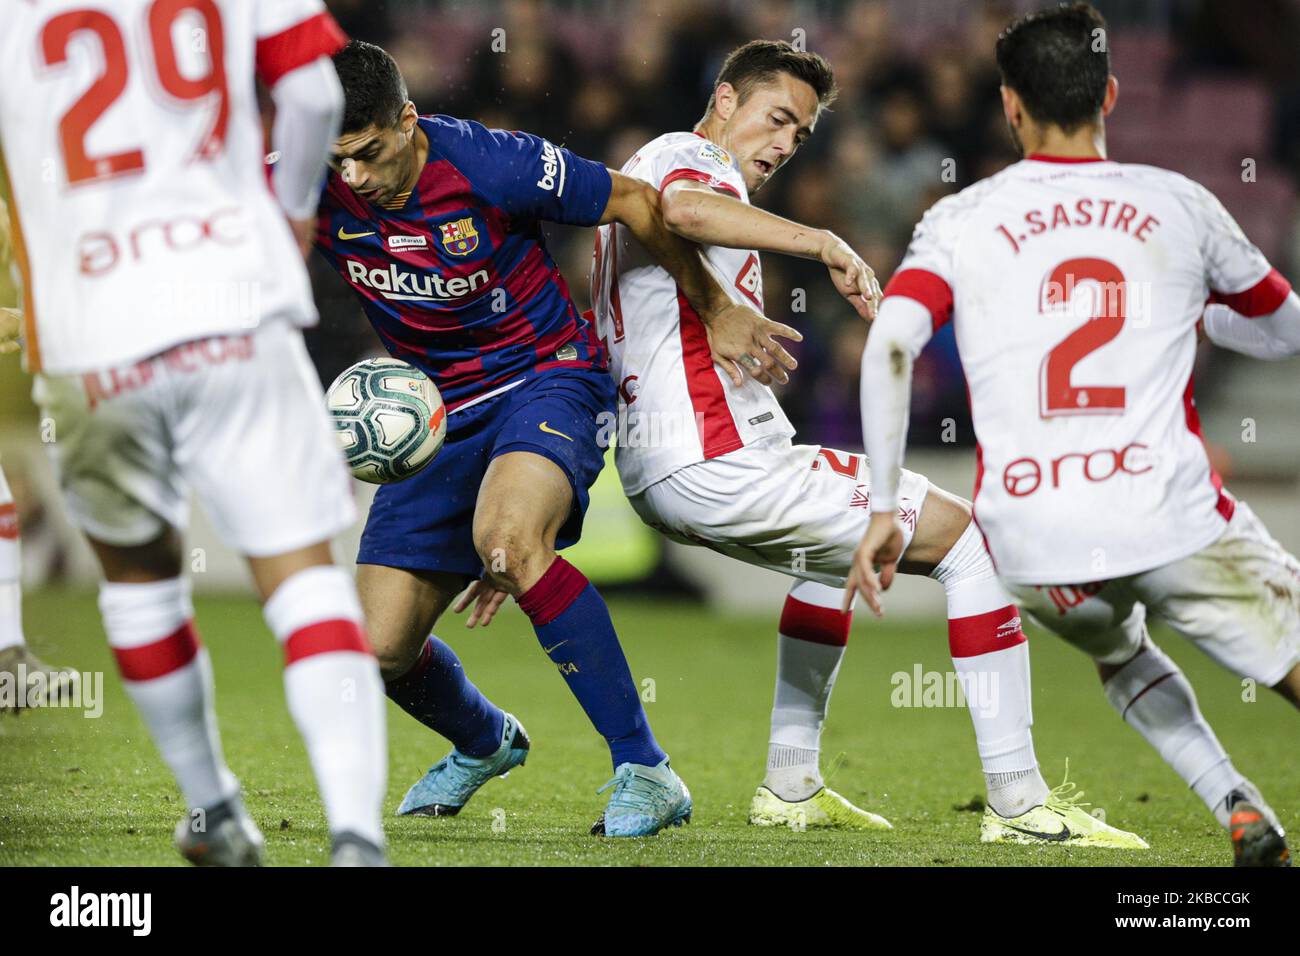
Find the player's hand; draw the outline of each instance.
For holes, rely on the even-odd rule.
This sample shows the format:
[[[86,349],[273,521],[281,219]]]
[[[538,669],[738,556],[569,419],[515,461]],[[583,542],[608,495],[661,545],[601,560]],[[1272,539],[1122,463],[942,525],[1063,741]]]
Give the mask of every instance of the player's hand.
[[[316,228],[316,220],[312,218],[302,219],[297,219],[290,217],[288,220],[304,260],[309,258],[313,248]]]
[[[833,234],[829,234],[818,258],[827,266],[833,284],[838,292],[850,303],[862,318],[871,323],[876,317],[883,294],[873,271],[843,240]]]
[[[15,352],[20,349],[19,339],[22,327],[22,313],[19,309],[7,308],[0,308],[0,355]]]
[[[777,340],[776,335],[794,341],[802,341],[802,335],[792,327],[770,320],[750,307],[729,301],[726,305],[707,316],[702,315],[713,360],[722,367],[737,387],[743,385],[746,373],[763,384],[786,383],[789,379],[787,371],[797,368],[797,362]]]
[[[877,617],[884,616],[879,595],[891,586],[904,545],[904,531],[895,512],[878,512],[873,514],[867,530],[854,555],[844,594],[843,612],[848,613],[851,609],[855,595],[859,592]],[[879,575],[875,569],[878,564],[880,568]]]
[[[473,603],[474,607],[466,621],[466,626],[471,629],[477,624],[488,625],[508,596],[507,592],[498,589],[485,578],[480,578],[472,583],[458,598],[453,607],[454,613],[462,613]]]

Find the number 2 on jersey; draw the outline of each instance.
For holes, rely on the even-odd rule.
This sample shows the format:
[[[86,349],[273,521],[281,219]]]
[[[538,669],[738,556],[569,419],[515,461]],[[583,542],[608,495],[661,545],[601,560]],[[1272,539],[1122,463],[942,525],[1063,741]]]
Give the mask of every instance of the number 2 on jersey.
[[[1074,366],[1088,355],[1115,339],[1120,333],[1126,320],[1126,282],[1122,271],[1110,261],[1094,258],[1076,258],[1059,263],[1049,274],[1044,283],[1040,311],[1068,309],[1071,299],[1082,283],[1093,283],[1094,305],[1093,314],[1085,324],[1072,331],[1045,356],[1040,369],[1040,417],[1088,414],[1122,414],[1126,404],[1125,386],[1076,385],[1071,381]]]
[[[81,97],[68,109],[59,122],[60,141],[69,186],[78,186],[144,170],[144,155],[138,148],[100,156],[90,156],[85,141],[90,129],[126,90],[129,72],[127,52],[122,32],[112,17],[102,11],[82,9],[64,12],[47,22],[41,32],[41,55],[47,68],[66,65],[72,38],[79,34],[94,33],[102,49],[103,70]],[[219,9],[212,0],[156,0],[149,8],[148,24],[157,78],[163,91],[179,102],[192,102],[217,97],[212,119],[194,157],[208,160],[223,148],[229,115],[229,98],[224,67],[224,42]],[[209,65],[206,74],[190,77],[181,72],[172,32],[177,20],[186,12],[197,14],[203,21],[202,29],[193,31],[196,52],[206,51]]]

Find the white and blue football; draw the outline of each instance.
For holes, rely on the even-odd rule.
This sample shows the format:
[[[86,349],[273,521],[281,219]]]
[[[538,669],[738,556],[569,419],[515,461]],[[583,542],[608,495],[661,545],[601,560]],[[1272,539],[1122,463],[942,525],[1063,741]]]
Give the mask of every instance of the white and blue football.
[[[427,375],[412,365],[390,356],[359,361],[339,375],[328,389],[327,401],[339,442],[354,477],[370,483],[385,484],[401,481],[417,473],[431,462],[441,447],[446,435],[446,410],[439,391]]]

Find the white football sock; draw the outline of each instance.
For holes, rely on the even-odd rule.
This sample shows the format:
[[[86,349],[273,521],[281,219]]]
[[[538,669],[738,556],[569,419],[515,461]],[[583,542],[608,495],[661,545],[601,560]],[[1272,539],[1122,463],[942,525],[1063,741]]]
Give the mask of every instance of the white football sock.
[[[382,847],[381,808],[387,781],[387,748],[383,683],[363,627],[360,607],[352,577],[336,566],[314,566],[292,575],[278,587],[263,607],[266,621],[283,647],[286,661],[284,677],[288,707],[305,742],[333,835],[351,832]]]
[[[851,617],[840,613],[844,591],[814,582],[800,581],[794,584],[786,599],[779,626],[777,672],[765,785],[781,799],[794,802],[807,799],[824,786],[818,763],[821,732],[830,697],[846,645]]]
[[[943,584],[947,596],[949,640],[953,663],[965,693],[985,777],[989,807],[1003,817],[1015,817],[1044,802],[1049,792],[1038,767],[1033,748],[1030,672],[1027,642],[1020,626],[1019,612],[997,578],[980,533],[972,522],[930,576]]]
[[[213,706],[214,692],[210,661],[193,628],[189,581],[179,578],[144,584],[101,583],[99,604],[105,628],[127,692],[140,713],[163,758],[173,772],[189,809],[209,809],[239,794],[239,784],[224,762]]]
[[[19,531],[16,508],[2,470],[0,472],[0,650],[25,643],[21,623],[21,605]]]
[[[1175,663],[1147,637],[1135,657],[1125,664],[1103,684],[1106,696],[1114,709],[1151,744],[1215,815],[1222,826],[1227,827],[1230,815],[1225,803],[1228,794],[1245,783],[1245,779],[1232,764],[1226,752],[1201,714],[1192,687]]]

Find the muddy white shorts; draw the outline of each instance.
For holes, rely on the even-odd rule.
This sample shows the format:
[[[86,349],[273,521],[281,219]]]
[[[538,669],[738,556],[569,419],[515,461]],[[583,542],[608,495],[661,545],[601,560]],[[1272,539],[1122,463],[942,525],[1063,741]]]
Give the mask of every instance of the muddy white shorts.
[[[870,472],[865,456],[812,445],[792,445],[787,437],[773,436],[713,459],[686,466],[629,498],[642,520],[676,541],[704,546],[745,562],[835,587],[843,586],[854,554],[870,521]],[[905,534],[904,554],[913,537],[930,482],[923,476],[904,470],[901,477],[899,515]]]
[[[187,342],[136,364],[78,375],[37,375],[32,396],[42,410],[42,427],[73,521],[92,538],[116,546],[137,546],[155,539],[168,525],[182,530],[187,524],[191,486],[225,544],[255,558],[275,555],[332,538],[356,520],[350,478],[325,408],[323,393],[297,328],[272,320],[252,332]]]
[[[1276,541],[1249,507],[1239,500],[1222,536],[1206,548],[1180,560],[1128,578],[1069,586],[1007,585],[1022,607],[1040,623],[1098,659],[1118,665],[1134,655],[1143,640],[1147,611],[1168,624],[1228,670],[1272,687],[1300,662],[1300,563]]]

